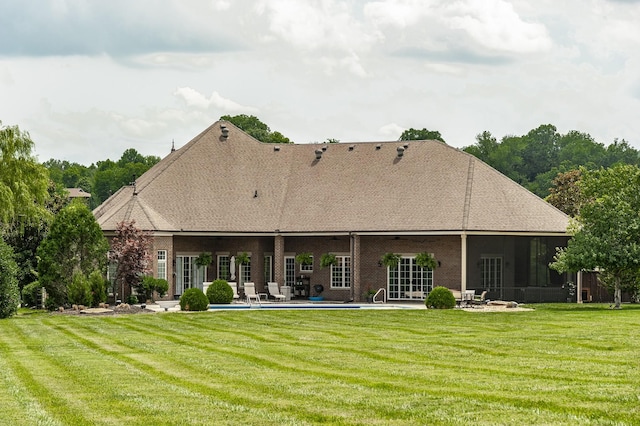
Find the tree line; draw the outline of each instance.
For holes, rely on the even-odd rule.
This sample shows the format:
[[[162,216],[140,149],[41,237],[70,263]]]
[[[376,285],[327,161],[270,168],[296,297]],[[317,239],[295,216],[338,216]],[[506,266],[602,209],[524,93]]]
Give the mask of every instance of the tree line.
[[[89,166],[52,159],[40,164],[33,154],[34,144],[28,133],[15,126],[3,126],[0,121],[0,271],[0,318],[12,315],[17,308],[22,290],[29,285],[47,283],[56,303],[67,301],[69,296],[80,298],[92,294],[102,294],[101,286],[106,275],[106,255],[108,248],[91,211],[124,185],[128,185],[159,161],[159,157],[142,155],[134,149],[127,149],[116,162],[108,159]],[[640,204],[637,199],[640,188],[639,153],[625,141],[616,141],[607,146],[596,141],[588,134],[576,131],[560,134],[554,126],[547,123],[521,136],[505,136],[499,141],[488,131],[477,134],[476,143],[463,149],[542,197],[575,218],[577,225],[569,230],[573,237],[567,249],[559,251],[553,267],[561,271],[574,272],[578,270],[599,268],[606,272],[603,276],[618,297],[621,289],[637,293],[640,276],[640,253],[636,246],[640,238]],[[279,132],[274,132],[254,116],[222,116],[262,142],[292,143]],[[439,132],[426,129],[409,129],[401,135],[400,140],[436,139],[446,143]],[[70,201],[64,188],[81,188],[93,195],[88,203]],[[613,221],[622,225],[612,234],[610,225]],[[78,246],[78,241],[88,242],[89,247]],[[592,247],[597,247],[602,256],[596,256]],[[82,264],[68,260],[82,258]]]

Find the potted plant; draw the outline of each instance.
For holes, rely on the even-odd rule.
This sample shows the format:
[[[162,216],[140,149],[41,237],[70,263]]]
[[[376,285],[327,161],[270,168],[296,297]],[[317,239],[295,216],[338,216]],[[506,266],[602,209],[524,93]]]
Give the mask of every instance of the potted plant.
[[[205,267],[209,266],[212,262],[212,256],[210,253],[202,252],[195,260],[196,265],[203,267]]]
[[[335,266],[337,262],[336,255],[331,253],[326,253],[321,256],[320,260],[320,264],[321,268],[323,268],[331,266]]]
[[[372,289],[368,289],[364,294],[365,300],[366,298],[367,303],[373,303],[373,297],[375,296],[376,292],[376,291]]]
[[[248,264],[250,263],[250,258],[247,252],[242,252],[244,253],[238,254],[235,258],[235,262],[237,265]]]
[[[426,252],[420,252],[415,257],[415,261],[416,265],[423,268],[428,269],[435,270],[438,265],[437,261],[430,253]]]
[[[295,259],[298,264],[303,265],[311,265],[313,262],[313,256],[309,253],[304,252],[297,255],[296,255]]]
[[[390,252],[388,252],[383,255],[381,259],[382,264],[391,269],[393,269],[397,267],[401,259],[401,254],[394,253]]]

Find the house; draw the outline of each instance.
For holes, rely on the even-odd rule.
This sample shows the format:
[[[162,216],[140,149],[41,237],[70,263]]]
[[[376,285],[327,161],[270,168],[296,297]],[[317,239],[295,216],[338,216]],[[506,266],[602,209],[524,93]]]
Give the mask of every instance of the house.
[[[473,156],[439,141],[409,141],[320,144],[265,144],[254,139],[230,123],[219,120],[181,148],[173,151],[129,186],[124,187],[93,211],[106,236],[112,236],[119,221],[135,220],[136,226],[154,234],[154,274],[169,281],[171,294],[178,296],[188,287],[202,287],[202,282],[220,278],[242,282],[254,282],[259,291],[270,281],[292,286],[295,297],[315,296],[314,286],[323,285],[326,300],[361,300],[368,289],[386,288],[388,300],[422,300],[436,284],[458,290],[487,290],[490,298],[523,301],[565,301],[567,279],[548,268],[557,246],[566,246],[568,216]],[[430,252],[440,264],[435,270],[424,270],[414,264],[416,253]],[[390,269],[381,264],[382,255],[392,252],[403,255],[397,267]],[[211,253],[214,262],[207,267],[199,267],[195,261],[200,253]],[[337,257],[334,265],[321,269],[320,258],[329,252]],[[236,268],[231,259],[246,252],[251,261]],[[311,265],[296,264],[296,254],[311,254]]]

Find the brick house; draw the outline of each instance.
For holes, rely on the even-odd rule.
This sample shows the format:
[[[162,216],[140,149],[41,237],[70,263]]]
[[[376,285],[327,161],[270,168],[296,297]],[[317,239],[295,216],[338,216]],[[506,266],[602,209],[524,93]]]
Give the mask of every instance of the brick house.
[[[361,300],[368,289],[386,288],[389,300],[422,300],[436,284],[457,290],[488,290],[490,298],[523,301],[566,301],[566,278],[547,268],[558,246],[566,246],[569,217],[473,156],[438,141],[410,141],[321,144],[264,144],[229,123],[219,120],[177,151],[173,151],[130,186],[124,187],[93,211],[106,236],[110,236],[122,220],[135,220],[137,226],[154,234],[154,274],[170,281],[170,295],[179,295],[188,287],[201,287],[203,281],[231,278],[232,258],[247,252],[251,263],[239,265],[235,282],[254,282],[260,291],[269,280],[294,287],[294,295],[305,298],[314,293],[314,285],[323,285],[325,300]],[[424,270],[415,265],[416,253],[430,252],[440,264],[435,270]],[[381,256],[390,252],[403,255],[397,267],[390,269],[381,264]],[[202,252],[211,254],[214,262],[206,268],[196,266],[195,259]],[[321,269],[320,258],[327,253],[336,255],[336,264]],[[295,256],[303,252],[312,255],[312,265],[299,265]]]

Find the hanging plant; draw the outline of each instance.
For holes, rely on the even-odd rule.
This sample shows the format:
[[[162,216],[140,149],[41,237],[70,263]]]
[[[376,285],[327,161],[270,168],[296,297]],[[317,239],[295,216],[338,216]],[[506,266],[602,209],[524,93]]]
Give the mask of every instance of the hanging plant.
[[[250,258],[247,252],[243,252],[243,253],[237,255],[235,259],[235,263],[238,265],[243,264],[249,264],[250,262]]]
[[[401,259],[401,254],[394,253],[390,252],[388,252],[383,255],[381,259],[382,264],[389,268],[393,269],[397,267]]]
[[[323,268],[331,266],[335,266],[337,264],[336,255],[331,253],[326,253],[321,256],[320,260],[320,264],[321,268]]]
[[[205,266],[205,267],[211,264],[212,262],[212,254],[203,252],[197,257],[195,261],[196,265],[201,266]]]
[[[415,257],[415,261],[416,265],[423,268],[428,269],[434,270],[438,266],[437,261],[430,253],[426,252],[420,252]]]
[[[295,256],[295,258],[297,263],[301,265],[311,265],[313,262],[313,256],[309,253],[301,253]]]

